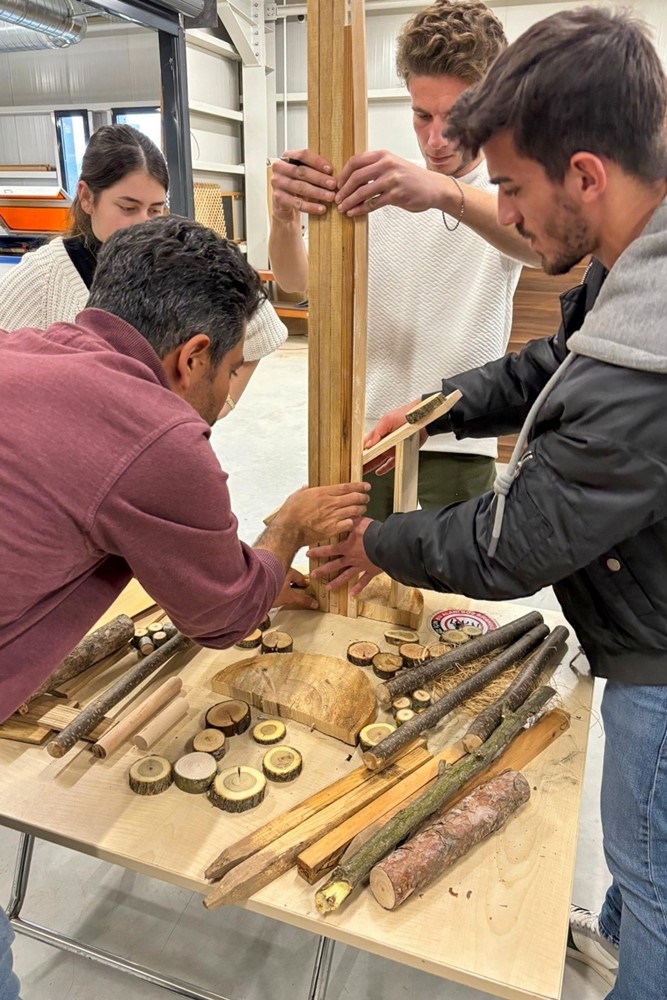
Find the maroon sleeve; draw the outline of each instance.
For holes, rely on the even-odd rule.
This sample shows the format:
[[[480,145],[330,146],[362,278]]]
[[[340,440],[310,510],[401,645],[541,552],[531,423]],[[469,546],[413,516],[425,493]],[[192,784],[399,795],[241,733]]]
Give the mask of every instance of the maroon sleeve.
[[[225,649],[254,629],[273,604],[285,578],[280,560],[268,550],[255,550],[238,539],[237,520],[231,509],[226,474],[222,470],[198,422],[178,424],[142,451],[113,483],[94,513],[90,535],[92,544],[101,551],[123,556],[139,581],[183,633],[205,646]]]

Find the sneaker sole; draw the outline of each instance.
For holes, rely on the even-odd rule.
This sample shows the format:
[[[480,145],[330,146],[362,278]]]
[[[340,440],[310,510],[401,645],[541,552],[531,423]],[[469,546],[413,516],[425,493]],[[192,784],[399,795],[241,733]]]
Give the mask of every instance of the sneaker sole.
[[[587,966],[597,973],[610,987],[614,987],[616,983],[617,974],[612,970],[606,968],[579,950],[567,948],[566,953],[567,957]]]

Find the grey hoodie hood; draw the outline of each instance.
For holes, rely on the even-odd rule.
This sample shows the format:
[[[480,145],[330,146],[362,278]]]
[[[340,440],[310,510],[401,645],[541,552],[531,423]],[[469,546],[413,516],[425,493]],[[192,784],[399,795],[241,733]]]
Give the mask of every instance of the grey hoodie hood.
[[[527,415],[506,470],[498,474],[493,488],[496,495],[496,505],[488,553],[491,558],[495,555],[502,527],[506,497],[521,469],[521,458],[542,405],[554,387],[562,378],[577,355],[625,368],[667,374],[667,318],[664,314],[664,285],[667,280],[667,198],[657,208],[641,234],[624,251],[613,266],[599,294],[594,307],[587,315],[580,330],[570,336],[567,343],[569,353],[542,389]]]

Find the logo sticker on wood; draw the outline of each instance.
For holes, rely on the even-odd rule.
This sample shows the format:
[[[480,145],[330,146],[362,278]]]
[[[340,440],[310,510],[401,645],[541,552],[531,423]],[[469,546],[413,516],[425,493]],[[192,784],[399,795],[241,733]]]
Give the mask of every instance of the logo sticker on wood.
[[[460,630],[466,627],[480,628],[483,635],[497,627],[497,622],[488,616],[480,612],[468,610],[464,611],[457,609],[447,609],[438,612],[431,617],[430,625],[436,636],[441,636],[447,631]]]

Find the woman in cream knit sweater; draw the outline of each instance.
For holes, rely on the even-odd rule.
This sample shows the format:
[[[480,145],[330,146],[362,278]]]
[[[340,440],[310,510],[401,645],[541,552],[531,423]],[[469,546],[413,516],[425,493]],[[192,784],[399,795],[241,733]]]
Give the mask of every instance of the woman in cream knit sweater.
[[[160,150],[143,134],[126,124],[101,127],[92,137],[86,149],[72,210],[73,222],[70,235],[54,239],[44,246],[28,254],[0,282],[0,330],[14,330],[23,327],[45,329],[54,322],[71,322],[86,305],[94,274],[99,247],[115,231],[160,215],[164,212],[169,181],[166,163]],[[221,416],[233,409],[260,359],[271,353],[285,341],[288,332],[268,301],[264,301],[248,325],[244,351],[245,363],[237,376]]]

